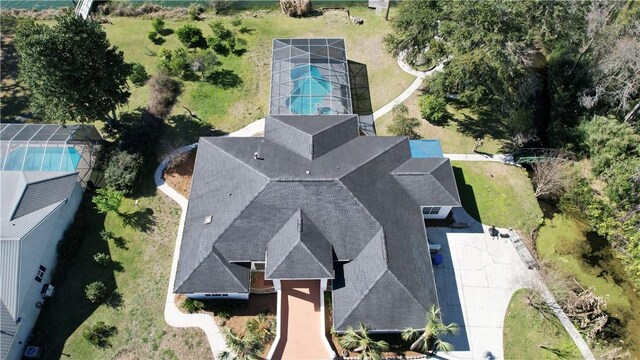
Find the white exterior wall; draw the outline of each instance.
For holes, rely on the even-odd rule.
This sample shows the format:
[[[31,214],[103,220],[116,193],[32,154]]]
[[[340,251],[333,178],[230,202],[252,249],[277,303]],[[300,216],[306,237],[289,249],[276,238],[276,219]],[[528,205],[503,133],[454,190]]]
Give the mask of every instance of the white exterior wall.
[[[192,299],[201,300],[223,299],[244,300],[248,300],[249,296],[249,293],[236,293],[218,294],[196,293],[191,294],[186,294],[186,296]],[[206,296],[210,294],[212,296]]]
[[[445,219],[451,211],[452,207],[448,206],[450,207],[441,207],[439,213],[437,214],[433,214],[429,215],[423,214],[424,219]],[[421,209],[423,208],[425,207],[421,207]]]
[[[55,267],[57,258],[57,244],[66,229],[73,221],[75,213],[82,199],[83,188],[77,183],[68,202],[62,205],[51,214],[25,237],[20,240],[20,264],[18,286],[18,307],[19,311],[18,316],[21,320],[7,357],[7,359],[20,359],[39,314],[40,310],[35,304],[42,299],[40,293],[44,284],[50,284]],[[47,268],[41,283],[34,280],[40,264]]]

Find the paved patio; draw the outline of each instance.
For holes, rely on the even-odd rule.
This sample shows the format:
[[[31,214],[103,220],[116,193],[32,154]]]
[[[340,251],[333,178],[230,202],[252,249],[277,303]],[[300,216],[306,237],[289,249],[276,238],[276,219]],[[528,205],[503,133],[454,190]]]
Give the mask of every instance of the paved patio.
[[[326,359],[330,358],[323,341],[325,335],[322,329],[322,319],[324,314],[321,310],[320,297],[324,295],[320,294],[320,280],[284,280],[281,284],[281,306],[279,318],[281,322],[280,338],[272,359]]]
[[[470,224],[469,228],[460,229],[444,228],[427,228],[429,240],[442,246],[440,251],[444,256],[444,262],[434,267],[439,300],[445,322],[456,322],[460,327],[460,334],[446,339],[455,346],[455,351],[446,355],[439,354],[442,358],[453,359],[464,359],[503,358],[503,322],[507,307],[513,292],[529,283],[527,279],[535,278],[535,273],[527,268],[508,239],[492,238],[488,233],[488,228],[467,215],[463,209],[454,209],[454,216],[457,222],[464,222]]]

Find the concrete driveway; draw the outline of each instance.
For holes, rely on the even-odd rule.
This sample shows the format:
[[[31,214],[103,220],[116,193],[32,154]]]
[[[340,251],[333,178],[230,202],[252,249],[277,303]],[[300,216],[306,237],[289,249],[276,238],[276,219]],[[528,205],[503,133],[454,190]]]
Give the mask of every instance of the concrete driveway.
[[[527,269],[510,240],[501,238],[492,238],[487,231],[488,227],[474,220],[462,209],[453,209],[455,221],[471,224],[469,228],[460,229],[444,228],[427,228],[429,241],[442,245],[440,252],[444,257],[443,263],[433,267],[444,323],[455,322],[460,326],[460,334],[446,339],[454,345],[456,351],[446,354],[438,354],[441,358],[454,359],[503,359],[503,320],[512,294],[518,289],[527,286],[535,276],[535,272]]]

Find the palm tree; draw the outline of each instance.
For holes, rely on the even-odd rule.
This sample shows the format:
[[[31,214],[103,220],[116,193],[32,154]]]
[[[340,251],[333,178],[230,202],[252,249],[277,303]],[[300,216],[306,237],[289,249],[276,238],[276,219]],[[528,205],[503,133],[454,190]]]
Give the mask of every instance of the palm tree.
[[[225,335],[225,341],[229,351],[222,351],[217,356],[217,360],[229,360],[233,359],[240,360],[259,360],[259,351],[262,350],[262,343],[251,334],[237,334],[228,328],[222,328]]]
[[[360,352],[360,359],[367,360],[378,360],[382,359],[382,352],[389,350],[389,344],[383,340],[377,341],[370,338],[368,334],[369,328],[361,323],[360,322],[358,330],[354,330],[354,327],[349,326],[345,333],[339,338],[340,345],[344,348],[356,352]]]
[[[402,338],[406,341],[413,341],[410,350],[414,351],[418,350],[424,353],[434,352],[435,353],[439,351],[446,352],[454,351],[454,346],[447,342],[443,341],[441,337],[448,334],[456,334],[460,331],[458,325],[454,323],[445,324],[442,322],[440,309],[432,305],[426,317],[425,328],[418,330],[409,327],[402,332]]]
[[[257,317],[247,320],[245,324],[245,328],[247,332],[255,336],[259,341],[263,343],[267,343],[273,340],[275,336],[275,322],[273,317],[260,313]]]

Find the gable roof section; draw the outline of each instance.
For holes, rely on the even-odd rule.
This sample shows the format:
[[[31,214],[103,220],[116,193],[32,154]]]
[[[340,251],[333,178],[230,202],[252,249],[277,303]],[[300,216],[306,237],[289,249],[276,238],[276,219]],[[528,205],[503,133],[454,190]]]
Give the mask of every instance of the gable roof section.
[[[316,116],[284,115],[279,115],[277,116],[268,116],[273,120],[265,122],[265,137],[271,141],[288,149],[310,160],[315,159],[321,156],[343,144],[357,137],[358,137],[358,123],[350,120],[358,117],[354,115]]]
[[[392,172],[393,176],[414,199],[418,203],[423,206],[461,206],[461,203],[449,159],[447,158],[411,158]]]
[[[302,210],[298,209],[269,242],[267,248],[265,277],[269,279],[304,279],[333,278],[333,263],[332,248],[329,242]]]
[[[48,176],[51,173],[41,172],[24,172],[27,182],[26,188],[12,216],[12,220],[69,198],[70,197],[76,183],[77,173],[58,173],[58,175]]]
[[[201,264],[213,253],[213,244],[226,230],[262,190],[268,181],[266,177],[211,143],[208,138],[200,138],[198,150],[194,167],[198,170],[193,177],[178,265],[175,283],[175,292],[189,292],[194,287],[181,287],[197,268],[207,268]],[[213,256],[212,261],[223,261],[219,256]],[[205,219],[210,216],[212,221],[205,225]],[[198,283],[190,283],[197,287]]]

